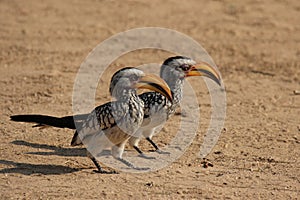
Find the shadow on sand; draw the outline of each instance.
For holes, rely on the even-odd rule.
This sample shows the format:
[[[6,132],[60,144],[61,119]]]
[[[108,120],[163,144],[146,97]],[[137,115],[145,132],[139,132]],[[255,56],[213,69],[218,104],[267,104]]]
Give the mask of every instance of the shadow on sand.
[[[39,174],[48,175],[55,175],[71,173],[74,172],[82,170],[78,168],[73,168],[65,166],[59,165],[38,164],[33,164],[17,162],[5,160],[0,160],[0,164],[9,165],[9,166],[13,165],[15,167],[9,168],[5,168],[0,170],[1,175],[2,174],[9,173],[17,173],[25,175]]]

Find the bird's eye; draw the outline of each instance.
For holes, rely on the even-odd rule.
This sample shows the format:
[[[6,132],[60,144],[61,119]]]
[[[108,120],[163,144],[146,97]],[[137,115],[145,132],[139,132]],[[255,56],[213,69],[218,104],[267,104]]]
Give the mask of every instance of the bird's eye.
[[[138,76],[134,74],[132,76],[131,74],[129,78],[130,80],[131,81],[137,81],[138,80]]]
[[[187,64],[184,64],[179,67],[184,71],[188,71],[190,68],[191,67]]]

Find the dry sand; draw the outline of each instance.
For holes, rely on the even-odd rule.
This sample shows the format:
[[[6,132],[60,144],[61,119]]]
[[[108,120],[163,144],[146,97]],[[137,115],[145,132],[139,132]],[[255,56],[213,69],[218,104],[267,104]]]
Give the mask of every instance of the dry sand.
[[[0,77],[1,97],[0,134],[1,146],[0,173],[1,199],[181,199],[298,199],[300,192],[300,95],[293,94],[293,90],[300,90],[300,24],[300,4],[298,0],[242,1],[198,1],[194,0],[184,1],[134,1],[94,0],[84,1],[34,0],[26,1],[0,0]],[[123,173],[110,175],[93,173],[94,165],[85,155],[84,149],[69,147],[73,130],[49,127],[45,129],[32,128],[32,124],[11,122],[9,116],[19,114],[41,114],[60,117],[72,114],[72,91],[75,77],[81,63],[89,53],[97,44],[115,34],[129,29],[146,26],[156,26],[174,29],[192,37],[206,49],[219,67],[224,79],[227,95],[227,113],[224,130],[216,146],[207,158],[214,165],[205,169],[197,155],[210,119],[210,99],[203,81],[194,79],[190,82],[198,84],[197,94],[200,102],[201,114],[200,126],[195,139],[184,155],[170,166],[155,172],[140,174]],[[170,54],[153,50],[142,50],[121,57],[113,65],[139,65],[151,62],[160,63]],[[178,116],[174,116],[154,140],[162,147],[167,145],[177,127]],[[97,105],[109,101],[106,84],[102,84],[97,93]],[[143,141],[140,147],[147,152],[153,148]],[[127,147],[127,151],[135,151]]]

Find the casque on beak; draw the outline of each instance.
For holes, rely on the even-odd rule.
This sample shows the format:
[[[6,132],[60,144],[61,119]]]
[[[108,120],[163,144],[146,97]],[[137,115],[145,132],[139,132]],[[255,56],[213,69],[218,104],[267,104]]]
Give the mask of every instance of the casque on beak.
[[[134,87],[136,88],[143,89],[147,89],[155,91],[160,93],[165,96],[171,101],[173,99],[171,91],[169,87],[165,81],[159,77],[155,75],[151,74],[147,74],[139,79],[139,80],[135,85]]]
[[[189,70],[186,74],[187,78],[189,76],[204,76],[209,78],[216,82],[219,85],[221,85],[220,75],[218,73],[213,67],[206,63],[202,62],[200,63],[195,64],[197,65],[192,66],[191,70]]]

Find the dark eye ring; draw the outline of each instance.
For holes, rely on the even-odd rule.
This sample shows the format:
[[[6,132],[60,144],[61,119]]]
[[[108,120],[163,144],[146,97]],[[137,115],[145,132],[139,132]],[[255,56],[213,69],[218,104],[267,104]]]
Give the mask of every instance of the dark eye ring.
[[[184,64],[179,67],[184,71],[188,71],[190,68],[191,67],[187,64]]]

